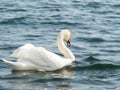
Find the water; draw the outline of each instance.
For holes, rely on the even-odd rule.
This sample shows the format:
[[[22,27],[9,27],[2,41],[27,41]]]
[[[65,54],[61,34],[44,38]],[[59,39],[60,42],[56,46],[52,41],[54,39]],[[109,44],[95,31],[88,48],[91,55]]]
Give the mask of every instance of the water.
[[[66,67],[60,70],[51,72],[22,71],[12,71],[12,69],[1,61],[0,62],[0,90],[59,90],[120,90],[120,0],[1,0],[0,3],[0,58],[4,58],[10,60],[16,60],[12,58],[11,59],[10,55],[15,49],[27,43],[31,43],[37,46],[41,46],[55,53],[60,54],[57,48],[56,42],[56,38],[58,33],[61,29],[68,29],[72,32],[71,41],[72,45],[70,48],[76,57],[76,61],[72,67]]]

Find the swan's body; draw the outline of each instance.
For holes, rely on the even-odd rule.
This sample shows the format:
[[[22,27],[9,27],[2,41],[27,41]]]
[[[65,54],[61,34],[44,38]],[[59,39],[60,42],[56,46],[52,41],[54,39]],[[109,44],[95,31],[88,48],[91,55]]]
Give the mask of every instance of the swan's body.
[[[59,49],[64,56],[65,57],[61,57],[56,54],[53,53],[49,51],[42,47],[36,47],[31,44],[26,44],[23,46],[15,50],[11,56],[17,58],[17,62],[14,62],[3,59],[4,62],[8,64],[8,65],[12,67],[13,70],[33,70],[46,71],[50,71],[59,69],[69,65],[71,65],[71,64],[75,59],[74,55],[73,54],[65,45],[63,41],[64,39],[68,41],[69,41],[70,37],[70,32],[67,30],[62,30],[59,34],[57,38],[57,44]],[[70,46],[70,42],[68,42],[68,46]]]

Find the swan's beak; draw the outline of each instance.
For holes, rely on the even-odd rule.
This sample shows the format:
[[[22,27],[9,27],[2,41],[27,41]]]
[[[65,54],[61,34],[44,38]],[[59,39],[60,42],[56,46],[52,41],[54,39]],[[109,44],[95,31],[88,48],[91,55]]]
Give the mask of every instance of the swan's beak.
[[[70,40],[67,41],[67,46],[70,47],[71,45]]]

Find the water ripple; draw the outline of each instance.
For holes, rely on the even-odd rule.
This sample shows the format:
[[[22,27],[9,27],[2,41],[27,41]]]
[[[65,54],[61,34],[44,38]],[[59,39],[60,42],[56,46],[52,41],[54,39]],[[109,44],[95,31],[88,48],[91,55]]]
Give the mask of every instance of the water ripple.
[[[96,37],[77,37],[76,39],[77,41],[82,40],[88,42],[92,42],[90,43],[97,42],[98,43],[106,41],[102,38]]]
[[[85,6],[88,7],[95,8],[99,8],[104,6],[106,5],[99,2],[90,2]]]
[[[26,17],[14,17],[16,18],[4,19],[4,20],[0,22],[1,25],[4,24],[6,25],[11,24],[9,25],[13,24],[24,23],[25,25],[24,21]]]
[[[96,64],[85,66],[77,66],[73,69],[76,70],[107,70],[105,69],[109,70],[120,69],[120,65],[108,64],[102,64],[98,63],[100,64]]]
[[[119,0],[70,0],[72,1],[66,0],[18,0],[0,0],[0,18],[1,16],[0,23],[0,58],[4,58],[10,60],[11,60],[10,55],[12,52],[20,46],[26,43],[32,43],[37,46],[45,46],[45,48],[50,50],[61,56],[63,56],[58,50],[56,44],[56,39],[58,32],[62,29],[70,29],[71,33],[71,47],[68,48],[75,54],[76,60],[73,64],[71,68],[67,69],[66,68],[59,71],[51,72],[33,72],[29,71],[19,72],[15,72],[11,71],[10,67],[5,64],[0,60],[0,89],[6,89],[17,90],[15,89],[21,90],[25,89],[26,90],[32,90],[32,89],[36,90],[40,89],[44,90],[48,89],[52,90],[57,89],[63,90],[65,89],[70,90],[74,89],[81,90],[79,89],[89,90],[93,90],[101,89],[99,90],[107,89],[111,89],[120,90],[120,77],[119,79],[120,73],[120,43],[120,4]]]

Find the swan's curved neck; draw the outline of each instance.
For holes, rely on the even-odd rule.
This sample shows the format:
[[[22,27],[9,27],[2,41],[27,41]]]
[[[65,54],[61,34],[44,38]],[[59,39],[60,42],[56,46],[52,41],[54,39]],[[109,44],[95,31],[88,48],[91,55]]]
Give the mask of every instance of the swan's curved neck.
[[[64,56],[66,58],[70,59],[74,61],[75,59],[75,57],[72,52],[68,49],[64,43],[63,39],[64,41],[64,35],[63,34],[59,34],[57,38],[57,44],[60,51]]]

